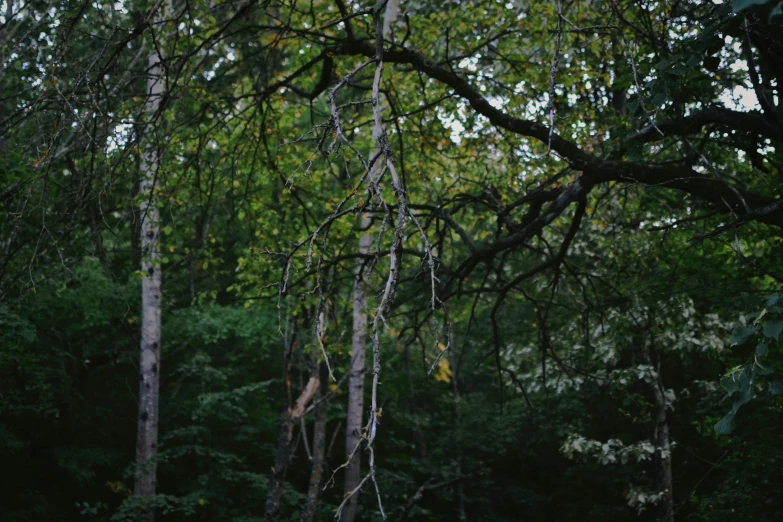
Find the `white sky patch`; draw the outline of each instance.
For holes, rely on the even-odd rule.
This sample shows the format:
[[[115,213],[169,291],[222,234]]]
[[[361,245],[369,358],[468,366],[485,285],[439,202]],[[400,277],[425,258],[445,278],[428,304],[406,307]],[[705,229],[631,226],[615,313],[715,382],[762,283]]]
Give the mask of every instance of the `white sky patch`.
[[[729,66],[732,71],[734,72],[743,71],[747,72],[748,70],[747,64],[745,61],[741,60],[737,60]]]
[[[462,59],[457,66],[462,69],[466,69],[471,72],[477,72],[477,66],[480,55],[475,55],[477,56]]]
[[[127,144],[128,139],[130,138],[133,127],[133,123],[123,123],[116,126],[111,136],[109,137],[107,145],[107,152],[111,153]]]
[[[503,97],[497,96],[487,96],[487,100],[491,106],[499,110],[502,110],[504,106],[510,101]]]
[[[761,108],[754,90],[744,86],[735,86],[733,89],[724,91],[720,96],[719,99],[727,108],[738,111],[744,111],[759,110]]]
[[[437,110],[437,116],[443,126],[450,130],[450,140],[457,145],[461,144],[462,137],[466,129],[459,120],[453,115],[444,111]]]

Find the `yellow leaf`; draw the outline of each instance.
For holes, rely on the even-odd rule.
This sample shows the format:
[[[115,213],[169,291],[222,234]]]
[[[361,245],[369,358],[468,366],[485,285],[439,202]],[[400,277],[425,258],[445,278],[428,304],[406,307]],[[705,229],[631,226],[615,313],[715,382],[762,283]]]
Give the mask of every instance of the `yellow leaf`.
[[[448,360],[442,357],[438,363],[438,370],[435,376],[435,380],[437,381],[449,383],[451,378],[452,374]]]

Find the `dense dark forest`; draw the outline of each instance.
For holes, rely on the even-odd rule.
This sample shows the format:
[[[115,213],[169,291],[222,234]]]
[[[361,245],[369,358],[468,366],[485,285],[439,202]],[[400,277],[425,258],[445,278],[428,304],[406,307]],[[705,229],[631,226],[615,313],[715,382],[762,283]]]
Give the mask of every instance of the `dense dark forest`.
[[[224,522],[325,521],[783,521],[783,198],[783,0],[765,0],[303,0],[1,0],[0,16],[0,521]]]

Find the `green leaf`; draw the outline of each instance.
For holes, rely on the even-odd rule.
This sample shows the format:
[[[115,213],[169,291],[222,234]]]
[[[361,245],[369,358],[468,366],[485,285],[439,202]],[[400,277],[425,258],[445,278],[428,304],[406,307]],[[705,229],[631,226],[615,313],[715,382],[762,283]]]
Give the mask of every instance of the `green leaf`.
[[[756,355],[759,357],[764,357],[768,352],[768,343],[764,342],[763,343],[759,343],[756,348]]]
[[[731,342],[731,346],[736,346],[741,345],[745,343],[758,331],[758,327],[736,327],[732,333]]]
[[[757,362],[756,361],[755,367],[755,371],[756,375],[763,376],[773,373],[773,370],[771,366],[764,366]]]
[[[777,304],[779,299],[779,294],[772,294],[768,299],[766,303],[766,307],[771,307]]]
[[[777,340],[780,335],[783,331],[783,320],[767,320],[764,325],[764,332],[765,337]]]
[[[731,411],[735,414],[738,412],[741,407],[751,401],[752,397],[752,391],[749,387],[745,389],[741,389],[740,398],[733,403]]]
[[[628,159],[632,161],[638,162],[642,162],[644,159],[643,148],[635,146],[628,150],[627,155]]]
[[[738,391],[739,391],[739,385],[737,381],[731,376],[724,376],[720,381],[721,387],[730,395]]]
[[[740,373],[738,378],[739,388],[740,392],[744,394],[750,390],[752,380],[753,376],[753,372],[752,367],[746,366]]]
[[[734,413],[730,413],[725,416],[717,423],[715,424],[714,429],[715,433],[719,435],[727,435],[731,434],[734,430],[736,425],[735,419],[736,415]]]
[[[744,10],[757,5],[763,5],[767,4],[770,0],[734,0],[733,4],[732,9],[734,13],[738,13]]]
[[[783,382],[779,381],[773,381],[769,383],[769,390],[771,394],[776,395],[783,395]]]
[[[666,103],[668,100],[669,102],[669,97],[664,93],[658,93],[652,98],[651,103],[656,106],[660,107]]]

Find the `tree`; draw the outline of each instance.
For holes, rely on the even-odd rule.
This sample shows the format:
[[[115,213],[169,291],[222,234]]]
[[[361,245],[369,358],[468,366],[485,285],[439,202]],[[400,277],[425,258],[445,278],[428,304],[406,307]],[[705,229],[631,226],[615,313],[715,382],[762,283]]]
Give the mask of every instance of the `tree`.
[[[777,356],[775,303],[756,310],[780,289],[781,225],[780,2],[627,2],[380,2],[376,6],[338,2],[189,2],[172,6],[164,20],[151,18],[160,4],[6,3],[3,9],[2,139],[8,152],[0,160],[0,321],[4,327],[0,432],[13,466],[26,468],[2,489],[15,495],[7,518],[67,518],[69,514],[128,520],[150,507],[174,519],[246,520],[264,514],[271,519],[353,516],[360,491],[369,499],[354,516],[448,520],[731,519],[731,512],[776,521],[779,484],[770,465],[775,455]],[[136,379],[131,346],[140,311],[136,289],[143,241],[159,240],[159,260],[141,272],[166,275],[166,363],[161,383],[159,486],[147,500],[128,498],[122,470],[129,461],[132,418],[116,413],[129,402],[115,383]],[[347,339],[359,333],[364,319],[372,353],[367,408],[348,382],[360,349]],[[327,479],[318,510],[317,437],[325,471],[359,470],[341,489]],[[294,397],[313,398],[318,416],[310,453],[307,414],[297,418]],[[285,312],[299,318],[297,349],[279,349]],[[347,430],[349,461],[330,450]],[[323,362],[330,381],[307,386]],[[43,487],[38,468],[49,470],[55,487]],[[159,231],[150,237],[137,230],[142,220]],[[721,404],[719,377],[732,405]],[[104,304],[96,309],[79,294]]]
[[[139,469],[134,488],[134,494],[142,499],[156,494],[160,386],[162,269],[161,265],[159,212],[156,193],[156,182],[162,169],[157,131],[153,133],[145,148],[141,164],[142,173],[138,192],[142,199],[139,209],[140,220],[141,270],[141,348],[139,364],[139,397],[136,458]],[[156,122],[160,113],[165,81],[161,45],[165,45],[165,38],[161,35],[156,45],[152,46],[148,58],[148,73],[145,116],[149,127],[155,131],[157,127]],[[146,16],[145,23],[164,24],[166,13],[171,8],[160,0]],[[145,520],[154,521],[155,513],[151,508],[145,516]]]
[[[341,516],[342,521],[353,522],[358,504],[358,495],[353,495],[361,480],[361,447],[364,436],[363,431],[364,399],[367,326],[367,311],[368,301],[364,279],[370,270],[365,256],[369,254],[372,238],[369,233],[370,220],[363,216],[360,222],[360,227],[363,231],[359,241],[358,254],[353,293],[353,312],[350,373],[348,387],[349,393],[347,414],[345,447],[348,464],[345,472],[344,495],[351,497]]]

